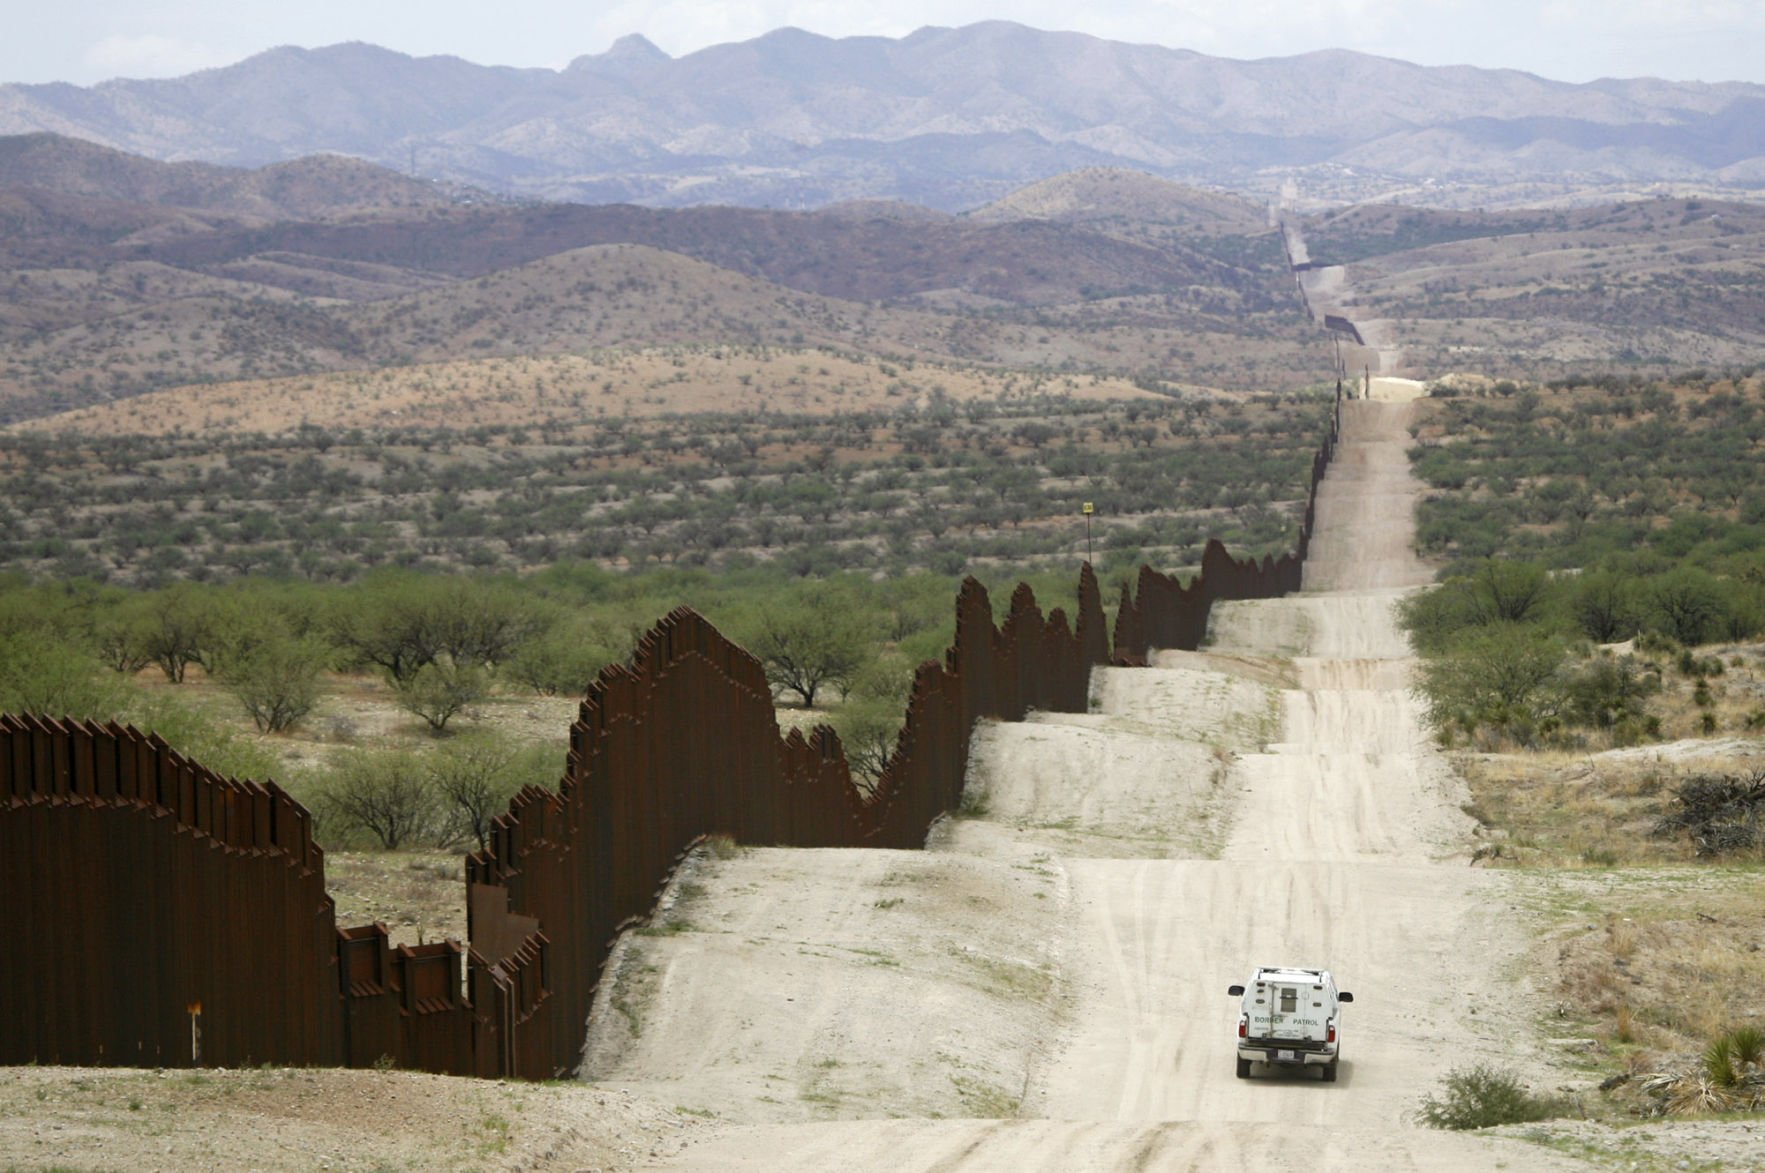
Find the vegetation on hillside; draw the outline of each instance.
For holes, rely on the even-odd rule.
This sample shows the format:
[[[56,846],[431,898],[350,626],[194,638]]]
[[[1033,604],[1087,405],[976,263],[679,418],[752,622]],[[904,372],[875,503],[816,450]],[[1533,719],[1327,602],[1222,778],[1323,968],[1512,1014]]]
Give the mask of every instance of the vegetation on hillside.
[[[1290,548],[1329,401],[1317,395],[1092,402],[1053,394],[958,402],[910,371],[895,372],[915,397],[896,409],[809,416],[754,412],[404,430],[302,427],[276,435],[226,433],[219,426],[197,435],[13,434],[0,436],[0,566],[59,580],[83,578],[148,586],[253,575],[350,582],[376,568],[526,572],[562,562],[591,562],[618,569],[774,567],[793,577],[819,577],[845,570],[891,574],[1011,565],[1077,566],[1088,548],[1083,503],[1095,508],[1088,540],[1096,561],[1148,559],[1171,568],[1196,565],[1207,536],[1256,557]]]
[[[1434,488],[1418,515],[1423,550],[1444,562],[1441,585],[1406,601],[1401,614],[1423,659],[1418,684],[1440,739],[1474,750],[1461,756],[1478,843],[1472,861],[1527,870],[1521,886],[1553,926],[1548,952],[1558,976],[1549,1032],[1587,1036],[1582,1054],[1605,1077],[1597,1107],[1650,1118],[1757,1109],[1765,1079],[1746,1020],[1761,976],[1759,886],[1765,792],[1756,750],[1765,720],[1765,504],[1753,470],[1765,435],[1765,382],[1754,372],[1691,373],[1670,381],[1599,377],[1528,387],[1498,383],[1490,396],[1432,399],[1416,427],[1415,471]],[[1442,1096],[1424,1101],[1422,1118],[1445,1127],[1476,1126],[1504,1117],[1513,1090],[1482,1073],[1455,1073]]]
[[[1316,264],[1348,263],[1359,317],[1384,320],[1387,342],[1402,348],[1406,364],[1426,371],[1472,371],[1489,376],[1538,380],[1604,371],[1645,371],[1653,378],[1693,364],[1754,364],[1765,347],[1765,267],[1765,209],[1756,203],[1691,198],[1625,201],[1577,208],[1480,213],[1383,206],[1354,208],[1310,219],[1304,227],[1310,257]]]
[[[1651,712],[1648,699],[1676,676],[1691,682],[1695,723],[1666,730],[1676,734],[1765,727],[1765,699],[1738,689],[1721,697],[1724,656],[1697,650],[1708,644],[1745,642],[1765,635],[1765,487],[1750,473],[1765,442],[1765,379],[1745,375],[1689,377],[1672,385],[1626,380],[1570,382],[1483,398],[1439,400],[1419,429],[1414,470],[1435,489],[1418,512],[1422,552],[1449,559],[1442,587],[1407,601],[1403,617],[1426,658],[1422,684],[1432,721],[1443,737],[1486,736],[1523,743],[1585,743],[1590,735],[1623,745],[1663,734],[1663,713]]]

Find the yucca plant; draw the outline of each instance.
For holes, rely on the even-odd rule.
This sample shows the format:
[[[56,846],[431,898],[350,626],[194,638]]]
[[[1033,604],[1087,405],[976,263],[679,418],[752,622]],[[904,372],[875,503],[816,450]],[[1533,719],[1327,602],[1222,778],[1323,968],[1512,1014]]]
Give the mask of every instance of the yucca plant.
[[[1667,1114],[1675,1116],[1688,1116],[1707,1115],[1729,1111],[1736,1107],[1735,1097],[1729,1089],[1732,1085],[1723,1085],[1707,1074],[1703,1076],[1689,1076],[1679,1079],[1672,1087],[1667,1098],[1665,1108]]]
[[[1703,1052],[1701,1058],[1701,1065],[1704,1078],[1710,1085],[1720,1088],[1732,1088],[1739,1082],[1736,1047],[1731,1033],[1720,1036],[1710,1042]]]
[[[1737,1065],[1751,1065],[1758,1066],[1765,1062],[1765,1029],[1750,1025],[1734,1029],[1726,1036],[1730,1042]]]
[[[1743,1026],[1729,1031],[1711,1041],[1701,1056],[1702,1071],[1707,1081],[1712,1085],[1723,1088],[1735,1088],[1748,1073],[1748,1067],[1760,1066],[1765,1057],[1765,1030],[1754,1026]]]

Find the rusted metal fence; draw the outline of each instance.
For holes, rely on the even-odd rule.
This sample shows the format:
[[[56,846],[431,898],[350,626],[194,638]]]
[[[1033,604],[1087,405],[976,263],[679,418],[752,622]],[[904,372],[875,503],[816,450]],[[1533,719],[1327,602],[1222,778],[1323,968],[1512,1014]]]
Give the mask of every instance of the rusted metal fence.
[[[344,1059],[333,905],[324,888],[322,851],[311,841],[309,814],[277,787],[222,779],[155,739],[118,726],[0,716],[0,948],[0,1062],[185,1066],[198,1062],[336,1064]]]
[[[566,773],[556,792],[530,787],[495,822],[488,847],[467,860],[469,942],[393,948],[382,925],[337,930],[308,813],[276,787],[220,778],[155,739],[118,726],[0,716],[0,943],[0,1063],[168,1065],[277,1063],[362,1066],[380,1063],[447,1073],[547,1078],[576,1068],[599,974],[619,931],[647,915],[683,853],[707,835],[726,835],[745,844],[919,848],[933,819],[959,804],[975,721],[1021,719],[1028,710],[1084,711],[1093,666],[1144,663],[1152,647],[1197,648],[1215,600],[1273,597],[1298,588],[1315,498],[1337,432],[1335,423],[1315,462],[1298,548],[1277,560],[1235,561],[1214,541],[1189,585],[1143,567],[1132,594],[1124,584],[1112,638],[1092,568],[1082,568],[1076,617],[1042,613],[1028,587],[1019,585],[997,626],[985,588],[970,578],[958,593],[956,637],[943,660],[919,667],[894,751],[874,788],[857,786],[832,729],[781,736],[762,665],[688,608],[670,614],[645,636],[629,664],[603,669],[571,730]]]

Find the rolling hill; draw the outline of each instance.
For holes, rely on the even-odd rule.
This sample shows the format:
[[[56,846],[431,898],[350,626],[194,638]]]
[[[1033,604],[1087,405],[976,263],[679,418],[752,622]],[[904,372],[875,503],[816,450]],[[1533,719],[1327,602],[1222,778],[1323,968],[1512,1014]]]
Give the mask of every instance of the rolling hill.
[[[1472,370],[1499,376],[1539,379],[1602,367],[1648,371],[1676,367],[1756,365],[1765,354],[1765,208],[1751,202],[1660,198],[1599,206],[1480,214],[1387,206],[1352,209],[1307,221],[1305,233],[1315,263],[1347,263],[1357,317],[1382,320],[1386,335],[1423,371]]]
[[[42,134],[0,142],[0,348],[0,411],[14,419],[182,384],[613,346],[771,344],[1140,375],[1182,382],[1285,386],[1317,377],[1316,339],[1293,292],[1277,235],[1250,201],[1114,171],[1093,171],[970,218],[869,201],[804,214],[760,209],[504,204],[445,194],[366,164],[321,159],[248,170],[156,162]],[[331,185],[290,182],[297,175],[336,177]]]
[[[294,219],[325,219],[373,211],[441,207],[473,197],[348,156],[317,154],[249,170],[194,162],[161,162],[58,134],[39,133],[0,137],[0,186],[34,188],[89,200],[201,211],[266,221]]]

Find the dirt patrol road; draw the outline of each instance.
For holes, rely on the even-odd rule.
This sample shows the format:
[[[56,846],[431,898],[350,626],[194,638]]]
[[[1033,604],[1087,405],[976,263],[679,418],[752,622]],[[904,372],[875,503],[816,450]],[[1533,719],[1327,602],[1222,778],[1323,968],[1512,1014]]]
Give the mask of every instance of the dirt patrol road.
[[[1394,1169],[1576,1168],[1577,1163],[1517,1140],[1436,1132],[1413,1124],[1415,1105],[1451,1068],[1486,1059],[1540,1073],[1520,963],[1525,944],[1510,914],[1501,876],[1468,869],[1461,784],[1432,750],[1406,686],[1408,652],[1391,604],[1429,576],[1409,551],[1414,485],[1403,454],[1408,403],[1348,403],[1343,446],[1320,493],[1317,534],[1302,596],[1219,607],[1207,652],[1162,654],[1155,668],[1100,672],[1093,712],[986,726],[971,764],[972,813],[943,827],[926,853],[752,851],[702,864],[660,929],[630,942],[613,986],[627,1001],[621,1014],[597,1011],[586,1076],[713,1121],[689,1143],[638,1167],[677,1170],[887,1170]],[[1325,965],[1357,999],[1345,1016],[1340,1081],[1324,1085],[1313,1072],[1234,1077],[1236,1003],[1224,991],[1257,964]]]

